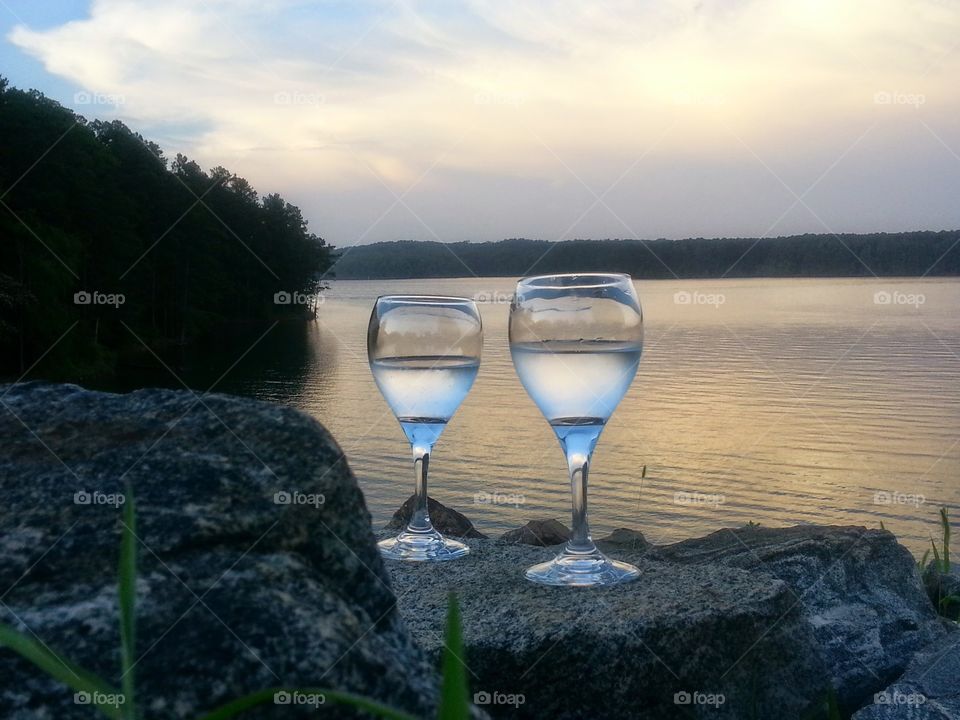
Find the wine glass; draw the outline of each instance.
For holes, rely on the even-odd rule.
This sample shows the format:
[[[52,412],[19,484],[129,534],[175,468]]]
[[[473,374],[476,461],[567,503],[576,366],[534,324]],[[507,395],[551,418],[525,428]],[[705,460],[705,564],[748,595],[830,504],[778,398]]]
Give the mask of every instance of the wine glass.
[[[428,513],[427,473],[433,448],[448,422],[469,392],[479,369],[482,343],[482,325],[478,310],[473,300],[457,297],[397,295],[378,297],[368,325],[368,358],[375,382],[400,424],[412,448],[415,473],[414,505],[408,526],[397,536],[378,543],[382,556],[392,559],[414,561],[444,561],[462,557],[470,551],[465,544],[442,536],[432,525]]]
[[[573,499],[572,536],[555,560],[531,566],[525,576],[535,582],[552,585],[589,586],[627,582],[639,576],[639,569],[629,564],[608,559],[596,547],[590,535],[587,518],[587,488],[591,455],[605,424],[628,389],[638,367],[643,343],[642,309],[629,275],[586,273],[530,277],[520,280],[510,311],[509,334],[512,359],[520,381],[552,427],[566,456]]]

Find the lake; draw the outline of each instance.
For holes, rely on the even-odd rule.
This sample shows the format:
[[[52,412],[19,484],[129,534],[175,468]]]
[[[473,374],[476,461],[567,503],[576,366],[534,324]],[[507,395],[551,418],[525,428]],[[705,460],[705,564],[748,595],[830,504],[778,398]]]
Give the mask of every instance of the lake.
[[[602,435],[591,466],[590,517],[595,538],[618,526],[639,529],[654,543],[670,542],[749,522],[772,526],[805,523],[884,525],[920,554],[937,532],[937,509],[944,503],[960,514],[960,279],[798,279],[637,281],[645,316],[646,338],[638,376]],[[508,308],[515,278],[378,281],[335,281],[320,306],[317,321],[306,326],[277,326],[250,349],[257,336],[196,358],[181,376],[191,386],[204,391],[227,371],[213,389],[288,404],[312,415],[329,428],[346,453],[377,525],[384,523],[413,489],[412,466],[403,434],[374,385],[366,359],[366,325],[375,296],[396,293],[464,295],[479,298],[484,327],[484,354],[476,384],[436,446],[431,465],[430,495],[469,516],[481,531],[494,536],[534,518],[556,517],[569,525],[570,499],[564,459],[552,432],[516,379],[507,343]],[[176,381],[138,378],[136,384],[177,385]]]

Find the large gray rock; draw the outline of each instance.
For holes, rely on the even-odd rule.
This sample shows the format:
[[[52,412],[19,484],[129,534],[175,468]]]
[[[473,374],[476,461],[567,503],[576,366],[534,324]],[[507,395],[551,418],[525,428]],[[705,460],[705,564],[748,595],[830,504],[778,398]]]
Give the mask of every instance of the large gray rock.
[[[473,700],[495,717],[616,719],[802,717],[825,692],[829,682],[814,640],[787,585],[771,577],[725,566],[693,566],[662,562],[624,552],[617,556],[637,563],[643,571],[639,581],[602,590],[540,587],[522,577],[525,567],[553,556],[554,550],[492,540],[470,540],[471,554],[461,561],[430,567],[397,563],[388,565],[408,628],[428,652],[439,660],[443,645],[436,623],[443,620],[448,590],[456,590],[461,602]]]
[[[668,561],[706,565],[720,564],[761,572],[784,581],[819,647],[842,709],[849,713],[871,700],[873,694],[900,676],[912,656],[943,635],[944,629],[925,593],[913,556],[889,532],[858,527],[802,526],[787,528],[765,528],[757,526],[719,532],[658,549],[659,556]]]
[[[854,715],[852,720],[960,720],[960,631],[955,630],[916,656],[900,679],[889,687],[875,694],[872,703]]]
[[[442,621],[447,591],[456,590],[461,598],[472,688],[497,702],[484,706],[494,717],[611,718],[812,718],[832,687],[848,715],[897,678],[913,655],[946,632],[926,597],[911,555],[889,533],[858,528],[807,527],[775,529],[753,528],[721,531],[700,539],[660,547],[648,545],[640,536],[621,531],[603,544],[606,552],[640,566],[642,577],[626,586],[598,589],[541,588],[523,579],[526,566],[550,557],[556,551],[496,541],[471,541],[472,554],[462,561],[429,568],[397,564],[388,565],[408,628],[436,660],[442,647],[436,624]],[[680,708],[673,700],[677,699],[692,698],[692,704]],[[509,703],[521,694],[525,701],[518,709]],[[724,704],[709,704],[720,693]]]
[[[140,560],[137,681],[148,718],[188,718],[250,691],[278,685],[323,686],[365,694],[420,716],[432,715],[437,691],[434,669],[403,628],[381,559],[376,551],[364,500],[339,448],[321,425],[291,409],[224,396],[150,390],[124,395],[93,393],[76,387],[29,384],[0,387],[0,619],[30,633],[70,659],[119,685],[116,577],[122,494],[131,486],[137,502]],[[0,648],[0,706],[3,718],[90,718],[91,708],[73,703],[73,693],[6,649]],[[250,717],[290,717],[298,708],[273,704]]]

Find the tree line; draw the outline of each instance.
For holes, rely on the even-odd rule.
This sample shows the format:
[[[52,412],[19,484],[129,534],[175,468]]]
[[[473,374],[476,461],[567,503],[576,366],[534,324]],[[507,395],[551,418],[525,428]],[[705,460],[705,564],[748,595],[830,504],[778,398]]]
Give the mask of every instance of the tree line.
[[[89,121],[38,92],[14,89],[0,76],[0,376],[17,377],[30,370],[30,375],[74,379],[110,374],[124,359],[175,357],[176,349],[215,335],[224,328],[306,316],[309,299],[321,288],[321,275],[331,266],[331,247],[309,230],[300,210],[277,194],[259,195],[248,181],[219,166],[207,171],[181,154],[169,161],[158,146],[119,122]]]
[[[930,276],[960,275],[960,230],[857,234],[810,234],[770,238],[697,238],[681,240],[660,239],[644,241],[632,239],[574,240],[562,242],[516,239],[479,243],[448,243],[413,241],[383,242],[341,249],[334,265],[338,279],[516,276],[583,271],[596,272],[623,272],[642,279],[698,278]]]

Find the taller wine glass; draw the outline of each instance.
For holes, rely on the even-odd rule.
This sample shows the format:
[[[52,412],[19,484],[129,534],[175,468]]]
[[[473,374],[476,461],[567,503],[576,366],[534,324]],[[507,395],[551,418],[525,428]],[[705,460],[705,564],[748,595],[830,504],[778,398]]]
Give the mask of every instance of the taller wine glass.
[[[470,550],[465,544],[442,536],[432,525],[428,513],[427,474],[434,445],[471,388],[479,368],[482,344],[482,326],[478,309],[471,299],[455,297],[393,295],[377,298],[368,327],[368,358],[375,382],[400,424],[412,448],[415,473],[414,501],[410,522],[399,535],[379,543],[381,554],[387,558],[411,561],[446,561],[466,555]]]
[[[520,280],[510,311],[509,334],[512,358],[519,380],[552,427],[566,456],[573,501],[572,536],[556,559],[530,567],[525,577],[542,584],[580,586],[616,584],[633,580],[640,574],[636,567],[606,558],[597,548],[590,535],[587,517],[587,489],[591,456],[605,424],[628,389],[638,368],[643,342],[643,323],[641,306],[629,275],[588,273],[539,276]]]

